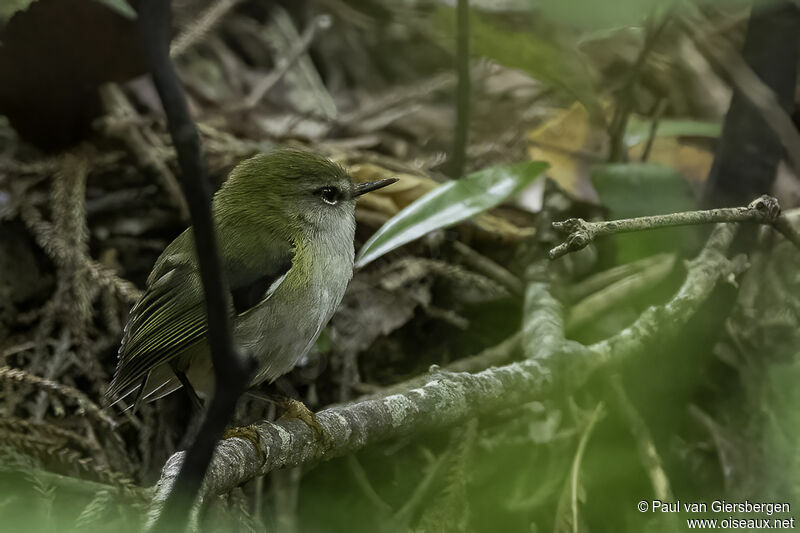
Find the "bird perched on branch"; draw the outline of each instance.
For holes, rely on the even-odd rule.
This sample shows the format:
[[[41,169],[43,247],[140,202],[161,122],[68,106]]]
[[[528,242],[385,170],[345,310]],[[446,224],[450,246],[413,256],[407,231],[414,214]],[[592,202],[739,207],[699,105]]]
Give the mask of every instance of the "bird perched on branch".
[[[296,150],[280,150],[251,158],[236,166],[213,199],[212,207],[223,268],[230,288],[228,304],[236,347],[254,356],[258,364],[250,386],[272,381],[291,370],[310,349],[340,303],[352,274],[354,257],[355,205],[358,196],[396,182],[392,179],[356,184],[341,167],[318,155]],[[119,352],[118,366],[107,396],[120,399],[136,392],[134,409],[143,401],[156,400],[184,386],[195,401],[213,396],[214,374],[206,335],[207,325],[204,299],[191,226],[174,240],[159,257],[147,281],[145,293],[131,311]]]

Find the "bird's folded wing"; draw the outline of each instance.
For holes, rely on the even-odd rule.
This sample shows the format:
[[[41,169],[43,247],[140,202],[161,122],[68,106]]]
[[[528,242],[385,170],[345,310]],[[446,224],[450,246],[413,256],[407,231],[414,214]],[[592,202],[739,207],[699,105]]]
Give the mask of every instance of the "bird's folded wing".
[[[146,375],[157,366],[170,360],[204,338],[207,327],[205,306],[199,276],[195,269],[187,265],[177,265],[150,283],[144,295],[131,311],[119,351],[119,360],[115,376],[107,393],[109,397],[113,397],[140,384]]]
[[[149,279],[146,292],[131,311],[120,348],[117,370],[107,394],[110,398],[131,390],[141,383],[151,370],[175,357],[204,338],[207,329],[206,312],[201,280],[193,261],[182,254],[170,254],[169,248],[159,261]],[[258,305],[270,296],[292,266],[294,247],[291,242],[272,238],[268,235],[260,235],[257,245],[258,254],[247,254],[245,250],[230,250],[228,255],[247,259],[236,261],[226,261],[224,266],[230,285],[232,311],[242,315]],[[244,242],[243,238],[234,242]]]

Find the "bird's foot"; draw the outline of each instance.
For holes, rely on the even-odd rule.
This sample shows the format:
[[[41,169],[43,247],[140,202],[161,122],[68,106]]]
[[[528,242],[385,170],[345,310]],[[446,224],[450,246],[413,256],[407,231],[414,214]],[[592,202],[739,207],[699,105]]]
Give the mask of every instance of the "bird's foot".
[[[287,397],[279,401],[279,405],[284,411],[280,419],[293,418],[299,419],[306,423],[314,432],[318,440],[323,441],[324,449],[328,449],[332,443],[329,436],[325,433],[316,416],[303,402]]]

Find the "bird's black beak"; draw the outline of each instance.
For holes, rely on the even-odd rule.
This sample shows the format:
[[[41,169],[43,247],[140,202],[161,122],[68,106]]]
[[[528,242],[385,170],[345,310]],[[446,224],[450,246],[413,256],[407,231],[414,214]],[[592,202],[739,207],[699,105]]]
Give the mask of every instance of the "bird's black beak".
[[[392,184],[399,180],[396,178],[388,178],[376,181],[357,183],[355,186],[355,191],[354,196],[357,197],[369,192],[379,189]]]

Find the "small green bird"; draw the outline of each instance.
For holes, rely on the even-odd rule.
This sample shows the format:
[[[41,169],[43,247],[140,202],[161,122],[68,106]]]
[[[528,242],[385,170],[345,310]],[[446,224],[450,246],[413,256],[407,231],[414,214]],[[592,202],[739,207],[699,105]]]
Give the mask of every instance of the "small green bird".
[[[272,381],[291,370],[310,349],[341,301],[352,274],[354,260],[355,204],[358,196],[396,182],[395,178],[356,184],[343,168],[318,155],[298,150],[281,150],[252,157],[236,166],[212,200],[212,212],[216,226],[222,265],[230,287],[229,307],[235,345],[255,357],[258,365],[250,386]],[[191,226],[174,240],[159,257],[147,281],[145,293],[131,311],[119,351],[118,365],[107,395],[121,399],[137,391],[134,409],[143,401],[156,400],[186,385],[195,401],[213,396],[214,375],[206,333],[208,323]]]

